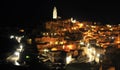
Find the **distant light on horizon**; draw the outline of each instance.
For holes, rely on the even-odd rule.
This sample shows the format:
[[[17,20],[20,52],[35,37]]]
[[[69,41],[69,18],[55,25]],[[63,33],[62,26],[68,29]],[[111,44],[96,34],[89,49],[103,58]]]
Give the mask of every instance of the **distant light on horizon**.
[[[14,35],[12,35],[11,34],[10,39],[13,39],[14,37]]]

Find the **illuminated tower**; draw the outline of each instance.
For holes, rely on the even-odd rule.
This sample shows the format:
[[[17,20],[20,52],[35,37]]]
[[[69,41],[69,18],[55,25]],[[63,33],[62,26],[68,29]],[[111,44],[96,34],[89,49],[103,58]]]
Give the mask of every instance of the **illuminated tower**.
[[[55,6],[53,9],[53,19],[57,19],[57,10]]]

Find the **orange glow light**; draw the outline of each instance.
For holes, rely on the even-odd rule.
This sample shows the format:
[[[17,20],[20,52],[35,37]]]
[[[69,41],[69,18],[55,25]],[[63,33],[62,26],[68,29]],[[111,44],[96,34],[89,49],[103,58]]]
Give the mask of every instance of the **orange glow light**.
[[[79,28],[82,28],[83,26],[83,24],[78,24]]]

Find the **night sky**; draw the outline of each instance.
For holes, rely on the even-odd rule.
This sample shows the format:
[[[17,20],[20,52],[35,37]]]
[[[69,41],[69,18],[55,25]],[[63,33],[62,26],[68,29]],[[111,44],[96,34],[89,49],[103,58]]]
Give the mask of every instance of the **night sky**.
[[[120,13],[119,8],[120,10],[119,2],[102,1],[98,0],[94,1],[90,0],[58,0],[26,0],[3,0],[2,4],[1,13],[1,19],[2,17],[1,25],[15,25],[22,24],[26,25],[30,24],[34,24],[38,23],[39,24],[41,20],[52,18],[52,10],[54,5],[56,6],[58,11],[58,15],[63,18],[68,18],[72,17],[78,20],[84,20],[95,21],[102,22],[107,24],[109,23],[113,24],[117,24],[120,23]]]

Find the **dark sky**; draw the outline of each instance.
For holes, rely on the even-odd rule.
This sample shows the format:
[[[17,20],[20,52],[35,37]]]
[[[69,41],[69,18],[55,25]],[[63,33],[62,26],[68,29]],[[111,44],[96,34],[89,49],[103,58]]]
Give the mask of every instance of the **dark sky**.
[[[23,24],[27,24],[32,23],[30,24],[37,23],[38,23],[44,19],[47,19],[52,17],[52,10],[54,5],[56,6],[58,11],[58,15],[62,17],[63,18],[68,18],[73,17],[79,20],[87,20],[98,21],[108,23],[116,24],[120,23],[120,13],[119,8],[120,10],[119,2],[111,1],[103,1],[95,0],[97,1],[87,0],[38,0],[40,1],[36,0],[4,0],[4,1],[0,3],[2,3],[1,13],[2,21],[0,22],[5,21],[0,25],[5,25],[9,24],[10,25]]]

